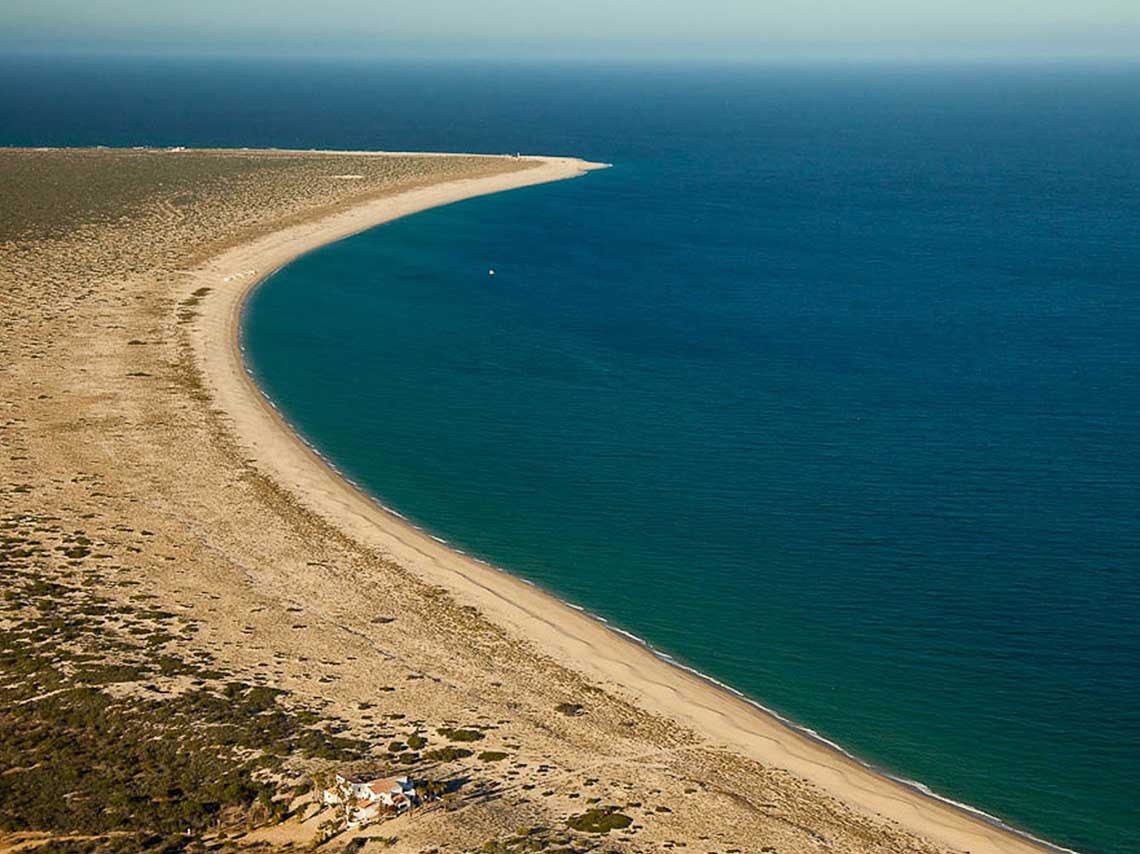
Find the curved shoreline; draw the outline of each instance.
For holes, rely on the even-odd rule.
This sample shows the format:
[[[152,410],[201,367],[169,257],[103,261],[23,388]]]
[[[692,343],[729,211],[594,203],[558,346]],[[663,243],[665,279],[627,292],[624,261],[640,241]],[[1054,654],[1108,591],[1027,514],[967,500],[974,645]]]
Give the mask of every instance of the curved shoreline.
[[[660,714],[748,757],[807,780],[864,813],[878,814],[947,848],[977,852],[1031,852],[1068,850],[1018,831],[981,811],[934,794],[920,783],[891,776],[858,759],[812,731],[798,725],[709,676],[674,661],[639,638],[582,609],[555,598],[532,583],[462,553],[363,492],[294,431],[247,371],[240,342],[242,308],[248,295],[278,269],[309,251],[388,221],[426,209],[485,194],[575,177],[600,166],[571,158],[530,158],[540,165],[520,171],[430,185],[373,200],[319,220],[285,228],[221,253],[190,273],[187,291],[210,288],[191,334],[195,355],[214,403],[230,417],[232,431],[260,468],[304,506],[330,521],[358,542],[379,550],[423,578],[447,588],[461,601],[475,604],[488,618],[562,663],[654,713]]]

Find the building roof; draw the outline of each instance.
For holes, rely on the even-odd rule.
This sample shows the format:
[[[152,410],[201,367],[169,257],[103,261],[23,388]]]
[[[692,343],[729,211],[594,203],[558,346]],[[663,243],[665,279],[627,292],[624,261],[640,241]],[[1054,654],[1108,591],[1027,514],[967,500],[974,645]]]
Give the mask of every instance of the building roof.
[[[370,791],[378,795],[398,792],[402,792],[408,781],[406,777],[392,777],[372,781],[367,784]]]

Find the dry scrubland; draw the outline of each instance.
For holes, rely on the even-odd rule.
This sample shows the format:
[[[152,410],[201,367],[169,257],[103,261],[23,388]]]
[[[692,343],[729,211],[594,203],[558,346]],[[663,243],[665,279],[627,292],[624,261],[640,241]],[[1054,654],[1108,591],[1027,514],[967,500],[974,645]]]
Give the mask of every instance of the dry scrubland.
[[[785,772],[760,766],[583,678],[484,617],[479,611],[360,543],[302,506],[255,464],[207,393],[189,342],[203,296],[183,271],[239,241],[398,190],[450,178],[529,168],[529,162],[490,158],[227,152],[6,151],[0,151],[0,786],[0,849],[57,851],[278,850],[457,852],[891,852],[936,850],[883,820],[860,814]],[[320,842],[312,782],[335,768],[356,765],[399,771],[447,793],[429,809],[353,834]]]

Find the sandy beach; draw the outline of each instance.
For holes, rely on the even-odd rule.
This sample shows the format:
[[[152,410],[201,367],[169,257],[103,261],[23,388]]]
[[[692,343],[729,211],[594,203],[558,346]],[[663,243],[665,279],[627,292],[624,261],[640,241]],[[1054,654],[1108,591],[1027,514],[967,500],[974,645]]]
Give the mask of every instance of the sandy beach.
[[[310,250],[395,218],[471,197],[580,176],[600,166],[571,158],[469,158],[451,174],[420,173],[386,184],[366,174],[369,162],[392,158],[452,163],[447,155],[276,152],[243,156],[297,159],[299,171],[319,167],[329,198],[291,204],[224,183],[206,193],[246,192],[193,215],[224,215],[199,242],[184,240],[109,268],[104,247],[97,274],[83,272],[91,259],[65,254],[96,229],[84,221],[41,240],[35,250],[6,250],[5,277],[25,284],[38,264],[53,269],[54,292],[22,291],[4,307],[6,349],[3,511],[17,521],[32,501],[70,532],[88,517],[84,538],[117,563],[116,584],[99,580],[109,598],[147,594],[156,606],[195,621],[194,637],[184,642],[243,679],[287,692],[291,704],[335,717],[342,733],[378,746],[406,736],[401,727],[431,734],[458,723],[481,727],[480,746],[505,758],[436,760],[446,773],[470,782],[454,808],[388,822],[375,833],[397,837],[393,851],[472,851],[527,826],[558,827],[592,803],[616,804],[634,818],[630,828],[604,837],[605,851],[907,851],[1034,852],[1046,847],[883,776],[707,680],[664,661],[650,650],[528,583],[457,552],[387,511],[342,478],[295,435],[251,380],[243,364],[239,335],[242,300],[272,272]],[[273,829],[254,830],[240,843],[307,844],[314,830],[302,813]],[[133,221],[136,235],[190,226],[167,199]],[[173,696],[188,689],[171,676],[160,687]],[[205,171],[223,154],[194,153]],[[6,840],[10,848],[38,838],[26,834]],[[132,251],[118,246],[116,264]],[[121,227],[105,216],[99,228]]]

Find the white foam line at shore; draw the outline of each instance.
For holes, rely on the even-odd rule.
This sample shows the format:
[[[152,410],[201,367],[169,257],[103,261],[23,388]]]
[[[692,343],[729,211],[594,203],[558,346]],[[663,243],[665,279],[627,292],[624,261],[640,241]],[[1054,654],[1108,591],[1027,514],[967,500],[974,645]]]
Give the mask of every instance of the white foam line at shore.
[[[1060,854],[1080,854],[1075,850],[1056,844],[1014,827],[984,810],[939,794],[924,783],[886,771],[860,758],[833,741],[823,736],[815,730],[792,720],[746,695],[740,690],[672,657],[634,634],[612,624],[605,618],[570,602],[563,603],[603,624],[610,630],[638,644],[664,662],[696,677],[727,692],[775,719],[788,728],[811,740],[826,746],[860,766],[868,769],[934,800],[944,803],[973,815],[986,823]]]
[[[617,626],[613,626],[613,631],[644,646],[648,646],[645,640],[634,634]]]

